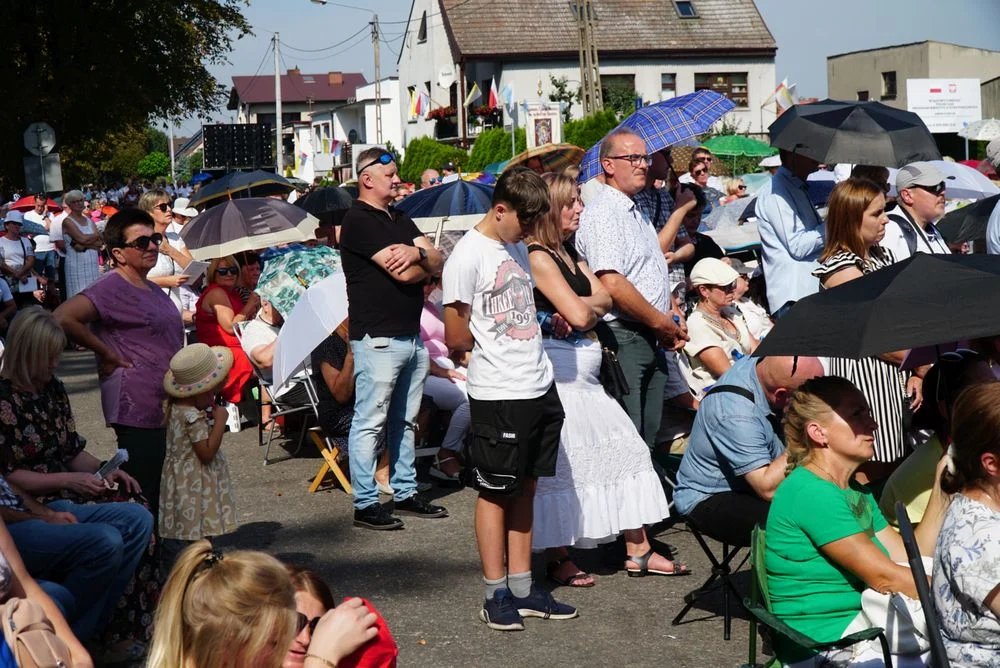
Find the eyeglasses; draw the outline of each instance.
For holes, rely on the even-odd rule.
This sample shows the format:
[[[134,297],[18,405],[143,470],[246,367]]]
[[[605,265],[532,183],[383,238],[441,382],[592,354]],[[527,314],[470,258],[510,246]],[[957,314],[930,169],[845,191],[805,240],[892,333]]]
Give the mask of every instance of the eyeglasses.
[[[171,203],[161,203],[154,206],[154,208],[158,210],[163,213],[169,212],[172,208]]]
[[[647,167],[651,166],[652,162],[652,157],[647,154],[627,154],[629,155],[608,156],[609,158],[617,160],[627,160],[633,168],[643,165]]]
[[[377,164],[388,165],[392,163],[395,159],[392,153],[382,152],[376,159],[372,160],[357,170],[358,175],[367,168]]]
[[[939,196],[945,193],[946,189],[946,185],[943,181],[935,186],[926,186],[920,185],[914,186],[936,196]]]
[[[296,630],[296,636],[303,631],[308,626],[310,634],[313,634],[321,618],[322,617],[315,617],[310,619],[301,613],[297,613]]]
[[[216,269],[216,275],[221,276],[235,276],[239,275],[240,271],[239,267],[220,267]]]
[[[692,176],[697,176],[702,175],[707,173],[707,170],[701,169],[703,170],[696,170],[692,172]]]
[[[160,245],[163,239],[163,235],[159,233],[155,233],[153,234],[140,236],[130,242],[123,243],[122,248],[134,248],[145,252],[151,244],[158,246]]]

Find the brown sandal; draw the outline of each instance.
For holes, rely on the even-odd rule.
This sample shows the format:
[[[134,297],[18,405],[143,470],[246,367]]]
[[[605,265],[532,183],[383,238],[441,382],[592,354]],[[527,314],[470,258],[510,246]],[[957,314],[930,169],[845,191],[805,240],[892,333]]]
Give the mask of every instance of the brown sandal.
[[[581,580],[594,577],[592,575],[583,571],[573,574],[566,578],[562,579],[556,576],[556,571],[564,564],[571,561],[569,557],[564,557],[548,563],[546,569],[548,578],[560,586],[564,586],[580,588],[588,588],[592,587],[597,583],[592,581],[588,583],[579,583]]]

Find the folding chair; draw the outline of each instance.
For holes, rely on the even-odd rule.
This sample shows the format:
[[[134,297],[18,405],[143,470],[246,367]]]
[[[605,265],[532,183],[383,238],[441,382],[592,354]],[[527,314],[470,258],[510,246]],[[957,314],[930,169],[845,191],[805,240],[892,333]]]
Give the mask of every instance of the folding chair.
[[[684,519],[686,524],[712,565],[711,574],[700,587],[686,594],[684,598],[685,605],[672,621],[672,625],[680,625],[687,614],[700,599],[721,587],[723,595],[724,640],[730,640],[732,616],[730,606],[730,594],[735,595],[737,602],[742,601],[743,597],[732,581],[732,574],[740,570],[750,556],[746,554],[736,567],[732,567],[733,562],[745,546],[732,546],[722,543],[722,556],[717,556],[708,545],[702,532],[690,518],[685,516]]]
[[[348,494],[353,494],[353,489],[349,477],[343,470],[338,461],[341,451],[338,444],[326,434],[322,427],[316,426],[308,430],[309,436],[319,451],[324,461],[309,487],[309,492],[314,493],[320,488],[328,473],[332,473],[344,491]],[[307,374],[303,382],[306,388],[315,419],[319,423],[318,402],[318,395],[311,376]]]
[[[893,665],[888,643],[882,628],[870,628],[844,637],[831,642],[822,643],[814,640],[790,627],[771,612],[771,607],[767,579],[765,559],[766,530],[758,525],[753,530],[751,543],[750,560],[752,576],[751,596],[743,602],[744,607],[751,616],[748,663],[740,668],[757,668],[756,657],[757,623],[761,624],[772,633],[782,637],[789,642],[804,649],[820,652],[825,650],[843,648],[861,642],[878,638],[881,643],[885,665],[889,668]],[[780,662],[775,657],[767,666],[780,666]]]
[[[900,533],[903,540],[925,618],[928,632],[930,636],[932,664],[938,668],[950,668],[950,663],[943,642],[941,629],[936,616],[934,599],[929,589],[928,582],[922,559],[912,526],[903,502],[899,501],[895,507]]]
[[[296,443],[296,448],[290,455],[273,461],[269,461],[269,448],[274,436],[274,429],[277,423],[277,418],[291,415],[302,414],[307,418],[309,413],[315,414],[315,392],[311,394],[307,385],[307,403],[291,403],[275,397],[272,384],[263,377],[261,371],[251,358],[251,365],[258,387],[257,405],[258,415],[258,439],[259,445],[265,446],[264,466],[296,457],[301,449],[305,434],[308,420],[304,419]],[[267,430],[267,440],[264,439],[265,427],[263,421],[263,409],[265,405],[271,407],[271,417]],[[242,347],[242,330],[246,323],[237,323],[233,328],[234,334]],[[308,378],[308,371],[305,360],[293,373],[293,378],[296,374]],[[265,390],[268,397],[268,401],[264,400]]]

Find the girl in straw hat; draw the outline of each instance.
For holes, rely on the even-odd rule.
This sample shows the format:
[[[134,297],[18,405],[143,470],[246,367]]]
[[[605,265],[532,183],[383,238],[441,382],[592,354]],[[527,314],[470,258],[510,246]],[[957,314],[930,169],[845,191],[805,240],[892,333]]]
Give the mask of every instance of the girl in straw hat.
[[[220,346],[212,347],[199,343],[183,348],[173,356],[164,379],[164,387],[167,394],[167,450],[162,473],[160,498],[159,533],[162,539],[163,574],[167,573],[180,551],[194,541],[231,532],[236,528],[235,506],[227,461],[220,449],[227,418],[226,408],[214,401],[234,362],[229,348]]]

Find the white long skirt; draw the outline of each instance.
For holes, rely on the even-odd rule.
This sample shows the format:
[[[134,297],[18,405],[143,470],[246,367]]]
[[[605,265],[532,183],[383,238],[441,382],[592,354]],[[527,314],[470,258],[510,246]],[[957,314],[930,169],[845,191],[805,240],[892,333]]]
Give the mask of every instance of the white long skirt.
[[[555,476],[539,478],[534,501],[533,549],[567,546],[587,548],[612,540],[623,531],[655,523],[669,516],[669,507],[660,481],[653,468],[649,451],[624,409],[605,392],[599,381],[601,350],[598,342],[589,340],[576,344],[546,338],[544,346],[553,366],[556,386],[565,414]]]

